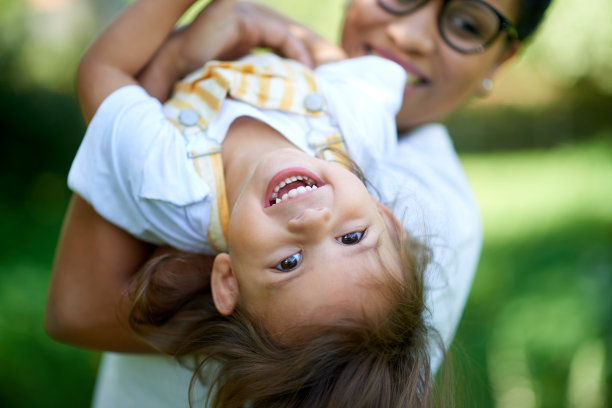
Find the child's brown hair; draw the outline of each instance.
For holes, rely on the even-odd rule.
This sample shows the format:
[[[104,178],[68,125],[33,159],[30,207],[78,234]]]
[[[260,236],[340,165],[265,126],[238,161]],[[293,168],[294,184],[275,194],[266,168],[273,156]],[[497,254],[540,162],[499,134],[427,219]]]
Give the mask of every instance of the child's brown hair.
[[[194,381],[199,377],[209,388],[209,405],[218,408],[242,407],[249,403],[251,407],[425,407],[434,405],[432,394],[433,382],[428,351],[430,332],[425,322],[424,275],[430,256],[428,248],[402,230],[394,234],[402,266],[402,280],[390,278],[380,288],[391,306],[388,314],[378,322],[371,319],[345,319],[331,326],[309,328],[315,335],[297,343],[279,344],[269,337],[258,319],[239,309],[229,316],[222,316],[215,308],[208,284],[208,272],[197,269],[191,255],[159,257],[145,267],[134,284],[132,309],[130,315],[130,325],[158,350],[176,356],[193,355],[196,359]],[[211,361],[213,370],[204,368]]]

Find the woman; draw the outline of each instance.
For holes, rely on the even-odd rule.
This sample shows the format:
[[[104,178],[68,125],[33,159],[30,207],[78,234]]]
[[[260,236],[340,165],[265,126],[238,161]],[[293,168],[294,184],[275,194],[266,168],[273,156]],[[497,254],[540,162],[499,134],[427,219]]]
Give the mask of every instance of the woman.
[[[445,128],[427,123],[441,120],[473,94],[486,90],[497,67],[516,53],[520,39],[524,39],[535,27],[548,2],[538,3],[539,16],[533,21],[533,2],[513,0],[478,1],[474,0],[428,1],[355,0],[349,4],[342,36],[343,49],[349,57],[372,53],[391,59],[403,66],[411,78],[406,85],[403,108],[397,118],[402,140],[400,149],[381,172],[403,176],[405,161],[418,161],[418,149],[438,149],[446,154],[452,151]],[[78,198],[71,208],[56,262],[47,326],[57,337],[82,346],[125,351],[140,351],[144,346],[117,322],[115,310],[131,274],[149,254],[149,248],[106,223]],[[430,302],[434,325],[441,333],[446,345],[450,342],[467,296],[480,248],[480,231],[477,217],[461,217],[474,207],[471,198],[460,194],[460,203],[447,198],[454,193],[452,185],[447,190],[432,196],[431,211],[426,214],[405,214],[408,223],[418,224],[420,219],[433,220],[424,231],[442,240],[433,244],[434,248],[448,247],[449,251],[438,250],[434,258],[443,273],[434,274]],[[231,58],[237,44],[246,37],[254,41],[244,47],[260,44],[291,52],[290,56],[304,60],[304,46],[317,61],[327,58],[334,49],[322,44],[316,36],[264,9],[245,5],[234,10],[229,20],[219,20],[216,33],[210,31],[196,35],[198,27],[211,25],[193,25],[192,35],[176,35],[177,41],[168,41],[168,50],[188,38],[209,39],[212,44],[221,37],[223,46],[208,55],[199,55],[195,46],[193,62],[213,58]],[[152,357],[113,356],[105,360],[99,382],[97,405],[102,406],[176,406],[177,398],[184,399],[190,373],[174,367],[175,382],[167,382],[170,366],[166,360]],[[163,94],[159,73],[164,68],[163,59],[173,54],[161,52],[143,75],[143,82],[157,84]],[[87,254],[87,245],[105,245],[109,236],[122,243],[97,259],[69,256],[74,253]],[[66,305],[66,294],[79,303],[92,308],[76,311],[54,303],[59,299]],[[80,293],[61,288],[74,288],[75,276],[62,272],[75,270],[89,273],[75,277],[82,288]],[[77,298],[106,291],[107,295],[94,302]],[[220,7],[212,7],[200,19],[213,18]],[[186,68],[174,78],[166,72],[162,77],[172,81],[191,69]],[[85,231],[93,239],[82,243],[79,231]],[[60,331],[53,328],[55,318],[60,318]],[[432,166],[431,177],[435,177],[436,167]],[[108,270],[118,275],[109,277]]]

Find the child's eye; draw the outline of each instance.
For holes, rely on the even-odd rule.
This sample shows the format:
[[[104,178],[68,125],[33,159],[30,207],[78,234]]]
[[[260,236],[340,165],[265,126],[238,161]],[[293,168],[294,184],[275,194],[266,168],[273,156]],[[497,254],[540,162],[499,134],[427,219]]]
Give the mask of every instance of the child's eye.
[[[302,253],[296,253],[284,259],[278,264],[274,268],[281,272],[288,272],[294,270],[300,264],[302,257]]]
[[[361,241],[364,235],[365,231],[364,229],[364,231],[356,232],[352,232],[336,238],[337,241],[345,245],[352,245],[356,244]]]

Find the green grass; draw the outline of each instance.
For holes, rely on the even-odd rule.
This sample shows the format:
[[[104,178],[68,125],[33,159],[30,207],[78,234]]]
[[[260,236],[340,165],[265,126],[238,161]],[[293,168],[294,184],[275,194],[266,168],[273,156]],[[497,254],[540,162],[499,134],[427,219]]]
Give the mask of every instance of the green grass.
[[[606,386],[601,359],[610,362],[612,327],[612,304],[608,291],[612,281],[612,137],[579,146],[564,146],[554,150],[463,156],[463,162],[481,206],[484,224],[485,240],[481,261],[468,305],[456,339],[456,356],[469,379],[466,383],[471,406],[522,407],[573,407],[604,406]],[[600,344],[600,358],[582,365],[581,350],[587,350],[590,344]],[[584,372],[591,376],[586,382],[591,388],[590,398],[572,404],[580,390],[580,378],[584,378]],[[596,405],[588,405],[593,398]]]

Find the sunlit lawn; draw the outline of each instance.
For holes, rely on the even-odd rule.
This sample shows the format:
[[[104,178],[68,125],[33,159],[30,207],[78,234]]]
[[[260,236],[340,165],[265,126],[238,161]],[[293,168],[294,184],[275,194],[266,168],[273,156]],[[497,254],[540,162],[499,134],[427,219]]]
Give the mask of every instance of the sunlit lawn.
[[[484,221],[485,241],[482,258],[469,303],[459,332],[457,360],[467,360],[461,371],[467,374],[466,389],[473,406],[522,407],[603,407],[603,359],[610,361],[610,335],[612,331],[612,302],[608,293],[612,285],[612,144],[609,136],[607,142],[601,141],[577,147],[567,146],[551,151],[535,151],[517,154],[465,155],[463,161],[481,206]]]
[[[601,407],[603,359],[610,359],[611,301],[607,293],[612,281],[612,133],[606,142],[600,141],[578,146],[568,146],[546,151],[499,154],[466,155],[462,157],[482,208],[485,231],[485,244],[481,263],[457,341],[460,351],[454,354],[460,368],[463,390],[471,407]],[[98,357],[96,353],[86,352],[56,343],[46,337],[41,328],[48,276],[67,192],[61,186],[55,193],[31,191],[29,203],[19,207],[0,204],[3,216],[0,272],[0,407],[86,406],[91,396]],[[48,194],[62,199],[49,206],[43,204]],[[46,179],[37,189],[58,183]]]

